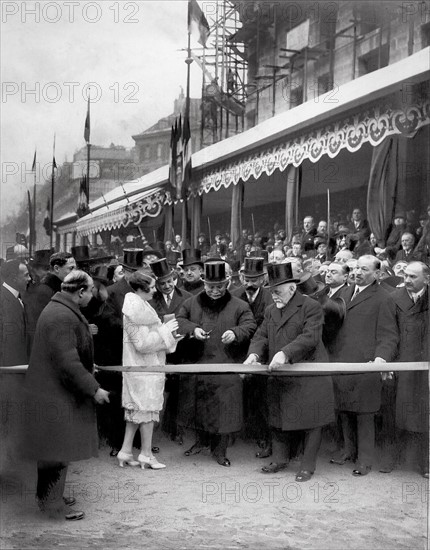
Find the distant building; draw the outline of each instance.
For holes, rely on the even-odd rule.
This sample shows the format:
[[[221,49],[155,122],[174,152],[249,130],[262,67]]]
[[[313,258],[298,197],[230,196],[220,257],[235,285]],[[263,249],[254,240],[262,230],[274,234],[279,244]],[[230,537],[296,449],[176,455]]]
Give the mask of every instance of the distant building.
[[[134,160],[137,165],[137,176],[141,176],[169,163],[171,129],[175,122],[175,120],[180,114],[184,115],[185,107],[185,97],[182,89],[179,96],[174,102],[174,112],[166,117],[160,119],[157,123],[140,134],[132,136],[136,144],[135,149],[135,156]],[[201,116],[201,98],[190,98],[190,127],[192,139],[192,152],[202,149],[201,142],[200,132]]]

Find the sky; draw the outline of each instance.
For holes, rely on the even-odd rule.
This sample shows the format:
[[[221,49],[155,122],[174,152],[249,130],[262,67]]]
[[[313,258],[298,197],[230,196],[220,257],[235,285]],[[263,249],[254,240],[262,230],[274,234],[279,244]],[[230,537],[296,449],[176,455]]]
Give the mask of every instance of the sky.
[[[43,183],[45,175],[50,175],[54,138],[56,134],[55,157],[59,165],[66,160],[71,161],[74,153],[85,145],[84,134],[88,88],[91,96],[91,144],[108,147],[112,143],[130,148],[135,146],[131,136],[140,133],[163,117],[173,112],[173,102],[180,92],[180,86],[186,87],[186,51],[179,51],[187,46],[187,2],[182,0],[96,1],[1,1],[1,79],[2,83],[1,124],[1,153],[0,224],[15,213],[27,190],[33,187],[34,176],[31,172],[34,152],[37,148],[37,182]],[[201,97],[202,75],[194,62],[191,67],[191,97]],[[200,47],[193,37],[191,46]]]

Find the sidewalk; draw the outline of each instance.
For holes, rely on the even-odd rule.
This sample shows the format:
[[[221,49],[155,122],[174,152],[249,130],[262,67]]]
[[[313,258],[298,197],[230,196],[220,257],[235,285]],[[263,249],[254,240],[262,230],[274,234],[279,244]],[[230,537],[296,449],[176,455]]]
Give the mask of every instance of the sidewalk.
[[[256,447],[240,440],[227,452],[232,464],[230,468],[221,467],[208,456],[184,457],[183,452],[192,442],[189,438],[181,447],[156,432],[156,443],[162,448],[158,459],[167,464],[166,470],[156,471],[130,467],[120,469],[115,458],[110,457],[107,447],[101,448],[99,458],[70,464],[67,491],[77,499],[76,510],[85,510],[86,518],[78,523],[44,519],[34,501],[35,465],[23,462],[2,470],[1,479],[0,549],[102,548],[119,550],[129,548],[192,550],[201,548],[208,549],[343,549],[425,549],[427,544],[428,481],[415,472],[400,470],[387,474],[372,471],[367,477],[357,479],[351,475],[351,465],[337,466],[328,463],[328,455],[321,453],[316,473],[309,483],[297,483],[294,479],[296,463],[287,471],[272,475],[260,473],[261,466],[269,461],[254,458]]]

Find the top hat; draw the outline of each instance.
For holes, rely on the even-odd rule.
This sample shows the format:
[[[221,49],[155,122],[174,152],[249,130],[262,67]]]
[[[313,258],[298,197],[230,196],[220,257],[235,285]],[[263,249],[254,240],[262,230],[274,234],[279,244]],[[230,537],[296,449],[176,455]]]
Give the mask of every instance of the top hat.
[[[157,280],[162,278],[165,277],[169,277],[173,272],[173,270],[169,265],[166,258],[162,258],[162,259],[155,261],[150,264],[150,266]]]
[[[298,290],[303,294],[307,296],[312,296],[318,294],[326,289],[325,282],[315,280],[309,272],[305,272],[300,279],[300,283],[297,286]],[[329,290],[329,286],[327,289]]]
[[[185,267],[194,264],[199,264],[199,265],[203,266],[203,263],[201,259],[201,251],[198,249],[186,249],[182,251],[182,266]]]
[[[238,260],[231,260],[229,262],[232,272],[232,276],[236,276],[239,274],[240,266],[240,261]]]
[[[47,267],[51,266],[49,261],[51,256],[53,252],[51,249],[42,249],[40,250],[36,250],[31,261],[31,265],[36,266]]]
[[[225,262],[221,261],[213,261],[204,263],[205,271],[205,283],[223,283],[227,281],[225,269]]]
[[[103,265],[98,265],[100,266],[95,266],[90,272],[90,276],[95,280],[107,285],[109,281],[108,274],[108,267]]]
[[[264,275],[264,261],[263,257],[246,257],[244,260],[244,268],[243,275],[249,278],[257,278]]]
[[[100,263],[109,260],[110,260],[114,257],[112,255],[108,255],[104,249],[96,247],[89,250],[89,258],[87,261],[90,263]]]
[[[76,246],[71,248],[71,251],[72,255],[77,263],[82,263],[87,262],[90,260],[89,251],[89,247],[86,245],[82,245],[80,246]]]
[[[130,249],[123,249],[123,255],[122,262],[120,259],[119,263],[130,270],[136,270],[142,267],[143,263],[143,249],[135,248]]]
[[[269,262],[269,251],[267,250],[256,250],[250,252],[250,257],[263,258],[263,264],[266,266]]]
[[[269,282],[269,287],[277,286],[286,283],[296,283],[300,282],[300,279],[293,276],[292,267],[291,263],[275,264],[269,263],[267,267]]]
[[[162,259],[163,258],[165,254],[164,254],[158,250],[148,247],[150,248],[147,248],[143,249],[143,259],[147,256],[151,255],[155,255],[158,259]]]

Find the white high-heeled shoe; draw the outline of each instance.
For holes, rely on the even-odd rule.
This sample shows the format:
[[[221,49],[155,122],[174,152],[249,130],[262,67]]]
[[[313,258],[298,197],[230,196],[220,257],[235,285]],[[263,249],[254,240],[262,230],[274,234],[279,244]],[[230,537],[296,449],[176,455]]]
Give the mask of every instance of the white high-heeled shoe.
[[[117,453],[117,457],[118,461],[121,468],[124,467],[124,463],[134,467],[139,466],[139,462],[134,459],[133,454],[129,454],[121,451]]]
[[[154,456],[146,456],[142,454],[139,454],[138,459],[139,462],[142,469],[146,467],[153,469],[161,469],[166,468],[166,465],[159,462],[158,461]]]

